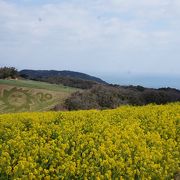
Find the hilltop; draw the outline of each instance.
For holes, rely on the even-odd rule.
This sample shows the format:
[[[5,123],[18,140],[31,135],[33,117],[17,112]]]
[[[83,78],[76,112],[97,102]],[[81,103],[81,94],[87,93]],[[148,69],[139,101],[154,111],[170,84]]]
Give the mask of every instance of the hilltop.
[[[75,78],[83,80],[93,81],[98,83],[107,84],[106,82],[101,79],[84,73],[72,71],[62,70],[64,71],[50,70],[32,70],[24,69],[26,70],[22,70],[18,73],[20,73],[20,75],[24,75],[28,78],[30,79],[43,78],[56,77],[60,77]]]

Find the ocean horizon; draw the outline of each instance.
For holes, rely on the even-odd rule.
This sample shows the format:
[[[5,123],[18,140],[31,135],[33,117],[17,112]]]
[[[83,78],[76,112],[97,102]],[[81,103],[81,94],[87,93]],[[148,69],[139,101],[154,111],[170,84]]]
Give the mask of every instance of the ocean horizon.
[[[108,76],[102,76],[103,80],[111,84],[126,85],[132,85],[136,86],[138,85],[149,88],[167,88],[167,87],[179,89],[180,91],[180,76],[176,75],[171,76],[165,75],[110,75]]]

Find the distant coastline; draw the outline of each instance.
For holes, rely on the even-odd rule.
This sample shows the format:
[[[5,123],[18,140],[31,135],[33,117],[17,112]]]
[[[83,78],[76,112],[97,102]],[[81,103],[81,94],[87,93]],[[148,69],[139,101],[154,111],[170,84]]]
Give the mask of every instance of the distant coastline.
[[[101,78],[102,78],[109,83],[115,84],[126,85],[140,85],[149,88],[156,88],[169,87],[173,88],[180,89],[180,74],[179,76],[177,75],[167,76],[169,75],[128,75],[120,74],[122,75],[117,75],[101,76]]]

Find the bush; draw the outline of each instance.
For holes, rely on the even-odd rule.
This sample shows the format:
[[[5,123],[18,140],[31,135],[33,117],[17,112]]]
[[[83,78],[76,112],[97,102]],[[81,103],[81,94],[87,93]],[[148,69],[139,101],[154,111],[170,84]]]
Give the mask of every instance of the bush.
[[[89,109],[112,109],[125,104],[136,105],[143,105],[151,103],[160,104],[165,104],[169,102],[173,102],[180,101],[180,91],[172,89],[160,89],[158,90],[145,88],[137,86],[137,87],[133,86],[129,86],[125,87],[109,85],[95,85],[97,86],[93,86],[91,89],[81,92],[77,92],[73,94],[66,100],[65,105],[68,110]]]

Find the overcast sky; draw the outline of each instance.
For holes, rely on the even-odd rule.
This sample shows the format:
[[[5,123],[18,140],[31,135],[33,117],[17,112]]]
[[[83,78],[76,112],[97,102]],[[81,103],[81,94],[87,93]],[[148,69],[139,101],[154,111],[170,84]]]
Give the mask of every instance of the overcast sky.
[[[70,70],[79,71],[103,77],[110,75],[131,74],[138,74],[180,76],[180,0],[84,0],[0,0],[0,66],[14,66],[19,69],[29,68],[36,69],[45,69]]]

